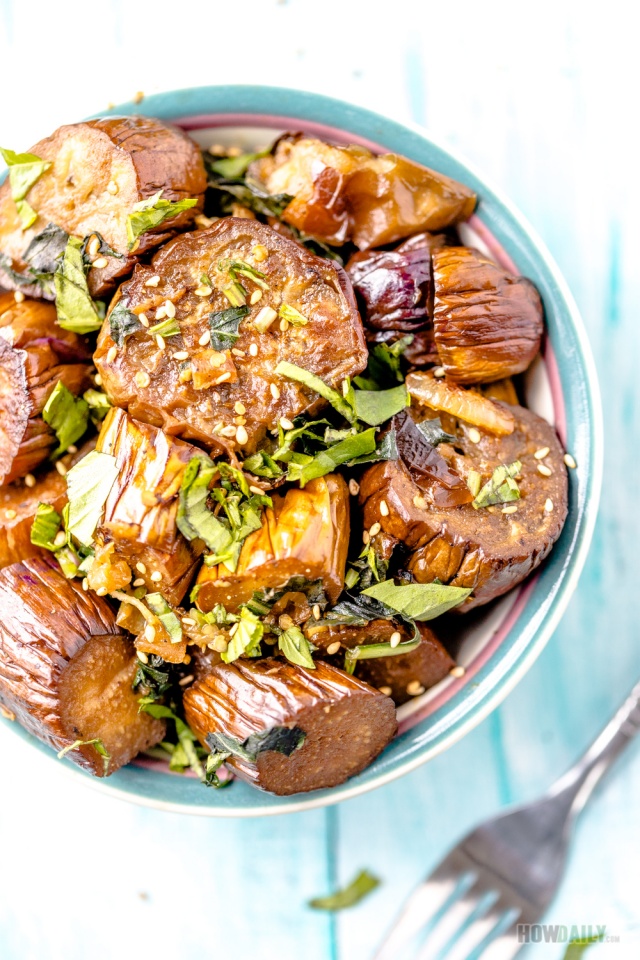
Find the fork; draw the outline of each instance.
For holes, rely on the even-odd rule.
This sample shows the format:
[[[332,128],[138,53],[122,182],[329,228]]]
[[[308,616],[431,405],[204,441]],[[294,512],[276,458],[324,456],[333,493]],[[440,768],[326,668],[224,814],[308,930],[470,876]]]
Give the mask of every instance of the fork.
[[[618,711],[582,757],[550,789],[543,797],[483,823],[464,838],[411,894],[373,960],[398,960],[411,957],[418,960],[509,960],[525,945],[517,939],[518,925],[538,922],[553,898],[560,883],[574,823],[601,777],[640,729],[640,686],[638,682]]]

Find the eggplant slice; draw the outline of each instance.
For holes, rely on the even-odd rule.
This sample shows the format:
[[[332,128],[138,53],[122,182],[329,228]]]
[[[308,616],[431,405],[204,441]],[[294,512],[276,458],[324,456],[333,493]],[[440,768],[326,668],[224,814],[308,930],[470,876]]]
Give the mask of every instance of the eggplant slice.
[[[65,579],[54,559],[33,558],[6,568],[0,572],[0,701],[29,732],[59,752],[81,741],[67,756],[77,764],[98,776],[108,775],[128,763],[135,755],[163,739],[165,724],[138,710],[138,699],[132,689],[136,666],[136,655],[132,642],[119,632],[112,609],[105,600],[84,591],[78,581]],[[99,740],[107,754],[107,759],[88,741]]]
[[[331,787],[343,782],[369,765],[395,735],[397,726],[393,701],[369,685],[325,663],[317,662],[313,671],[271,658],[217,665],[184,693],[184,704],[187,721],[202,743],[209,748],[208,734],[222,734],[242,744],[252,735],[264,735],[271,730],[274,743],[280,738],[283,750],[258,748],[255,761],[232,755],[226,762],[239,777],[268,792],[284,795]]]

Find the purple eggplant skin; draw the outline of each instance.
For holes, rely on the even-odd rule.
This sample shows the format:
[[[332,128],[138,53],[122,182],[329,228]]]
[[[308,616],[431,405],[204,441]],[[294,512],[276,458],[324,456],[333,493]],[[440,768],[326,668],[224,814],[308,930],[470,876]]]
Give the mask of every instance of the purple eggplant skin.
[[[68,753],[69,759],[98,776],[109,774],[128,762],[139,752],[158,742],[164,734],[164,723],[138,712],[138,698],[132,689],[136,666],[135,647],[116,625],[115,614],[106,600],[83,590],[80,581],[65,579],[54,557],[36,557],[4,568],[0,573],[0,704],[32,734],[59,752],[79,741],[86,741]],[[108,767],[93,745],[85,743],[96,738],[101,740],[110,757]]]
[[[385,251],[360,253],[353,256],[347,265],[347,271],[351,279],[365,327],[375,330],[390,330],[406,332],[416,332],[430,326],[429,305],[432,299],[432,283],[431,252],[428,245],[403,251]]]

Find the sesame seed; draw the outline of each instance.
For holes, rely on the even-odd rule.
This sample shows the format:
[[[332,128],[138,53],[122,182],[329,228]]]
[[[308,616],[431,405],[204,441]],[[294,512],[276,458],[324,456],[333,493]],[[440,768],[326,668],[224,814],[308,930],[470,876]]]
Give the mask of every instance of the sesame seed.
[[[237,428],[233,425],[229,425],[224,427],[220,430],[220,434],[225,437],[235,437]]]
[[[199,345],[205,346],[210,342],[211,336],[210,331],[205,331],[201,336],[198,341]]]
[[[236,436],[237,443],[241,445],[245,445],[248,441],[248,435],[246,430],[244,426],[241,425],[237,427]]]
[[[244,404],[240,401],[236,401],[234,405],[234,409],[237,414],[242,415],[246,412],[246,408]]]
[[[445,370],[443,366],[439,366],[433,369],[433,376],[436,378],[441,378],[445,377]]]
[[[425,687],[417,680],[413,680],[408,684],[406,688],[406,692],[411,696],[416,696],[420,695],[425,692]]]
[[[468,437],[471,442],[475,444],[480,443],[481,435],[478,429],[472,426],[468,431]]]
[[[246,353],[242,350],[238,348],[234,347],[231,351],[233,355],[237,356],[238,357],[244,357]]]
[[[545,512],[550,513],[553,511],[554,507],[553,501],[549,498],[547,498],[545,502],[544,507]]]
[[[136,563],[136,570],[142,574],[146,574],[147,570],[146,566],[143,562],[140,562]]]
[[[155,320],[159,321],[167,317],[166,309],[164,305],[161,306],[156,309]]]
[[[108,260],[104,257],[99,257],[93,261],[92,266],[95,268],[101,269],[107,266]]]
[[[113,363],[117,355],[118,349],[117,351],[117,346],[113,345],[115,346],[110,347],[108,351],[107,350],[106,361],[108,364]]]
[[[170,300],[166,300],[164,306],[168,318],[174,318],[176,313],[175,307],[174,303]]]
[[[74,444],[70,444],[67,448],[67,452],[73,454],[77,453],[77,448]]]
[[[206,297],[210,296],[212,292],[212,288],[206,285],[200,284],[194,291],[195,295],[199,297]]]
[[[358,495],[360,488],[358,482],[353,478],[349,480],[349,490],[350,494],[354,496]]]
[[[144,629],[144,638],[150,642],[153,642],[155,638],[156,634],[155,627],[151,624],[147,624]]]
[[[216,629],[214,625],[210,624],[204,624],[202,627],[202,631],[203,635],[212,637],[216,634]]]
[[[196,620],[190,617],[184,617],[180,619],[182,623],[187,626],[194,626],[198,623],[197,622]]]
[[[391,636],[389,641],[391,648],[396,648],[400,644],[401,640],[401,633],[398,631],[394,631]]]
[[[63,546],[66,543],[67,537],[66,533],[63,530],[59,530],[54,539],[54,546],[59,547]]]
[[[413,503],[417,508],[422,509],[426,509],[426,502],[424,498],[420,495],[416,495],[413,499]]]
[[[183,677],[179,680],[179,685],[184,686],[185,686],[192,682],[195,678],[193,674],[190,674]]]
[[[106,587],[102,587],[100,588],[99,588],[95,591],[98,596],[104,596],[108,593]]]
[[[178,360],[176,361],[181,361],[185,360],[189,358],[189,354],[187,350],[184,350],[173,353],[173,359]]]
[[[280,426],[285,430],[290,430],[294,428],[294,423],[285,417],[280,417],[279,422]]]
[[[369,531],[370,537],[374,537],[379,533],[381,529],[381,525],[379,522],[375,522],[370,528]]]
[[[86,576],[82,581],[82,587],[83,591],[87,592],[89,588],[88,582],[88,578]]]
[[[549,453],[549,446],[537,449],[534,454],[534,459],[539,460],[544,459]]]
[[[247,421],[245,417],[241,416],[238,416],[234,418],[234,423],[238,426],[245,426]]]
[[[258,351],[258,347],[256,343],[251,343],[249,347],[249,354],[253,357],[257,356]]]
[[[577,465],[575,460],[570,453],[565,453],[564,458],[564,464],[571,469],[575,469]]]
[[[263,489],[255,485],[249,485],[249,490],[253,493],[257,495],[261,495],[264,493]]]
[[[341,645],[340,641],[336,641],[328,645],[326,649],[327,654],[333,655],[339,652]]]
[[[166,348],[166,344],[164,338],[160,334],[156,334],[155,337],[156,345],[160,351],[164,351]]]
[[[212,639],[214,640],[207,645],[216,652],[221,653],[225,652],[228,648],[228,642],[226,638],[221,634]]]
[[[91,257],[95,257],[99,253],[100,247],[100,241],[98,237],[94,235],[91,238],[87,246],[87,254]]]
[[[380,512],[381,516],[386,517],[389,515],[389,508],[386,502],[387,501],[383,499],[380,503]]]
[[[29,473],[24,477],[24,484],[29,488],[33,488],[36,484],[36,480],[33,474]]]
[[[268,306],[264,306],[259,312],[254,321],[254,326],[262,333],[266,332],[278,315],[275,310]]]
[[[145,287],[158,287],[160,280],[160,275],[154,275],[145,281],[144,284]]]
[[[363,533],[362,538],[365,545],[367,545],[370,541],[370,536],[369,531],[365,530]]]
[[[284,332],[288,331],[289,326],[289,322],[287,319],[283,318],[280,322],[279,326],[281,331]]]
[[[319,604],[318,605],[317,603],[313,605],[312,610],[313,616],[315,620],[319,620],[321,616],[321,612]]]
[[[391,696],[392,692],[392,688],[388,686],[382,686],[378,688],[379,692],[386,696]]]
[[[342,382],[342,393],[345,398],[348,396],[350,388],[350,384],[348,380],[344,379]]]
[[[95,384],[99,386],[101,386],[103,381],[102,382],[102,378],[100,374],[96,374],[94,378]]]
[[[162,576],[161,572],[157,571],[155,571],[151,573],[150,578],[152,582],[159,582],[162,580]]]
[[[458,665],[454,667],[449,671],[451,677],[459,678],[465,675],[465,667]]]
[[[229,637],[233,637],[239,628],[239,623],[237,622],[232,625],[232,626],[229,631]]]
[[[214,381],[214,385],[218,385],[224,382],[231,380],[232,375],[231,372],[225,372]]]
[[[67,473],[67,469],[65,465],[61,461],[57,461],[55,465],[57,471],[60,475],[64,477]]]
[[[512,514],[516,513],[518,509],[517,505],[513,504],[509,505],[502,508],[502,513],[505,514]]]
[[[22,291],[18,290],[17,289],[14,293],[14,299],[16,303],[20,303],[24,301],[25,299],[25,295]]]
[[[143,312],[142,312],[138,314],[138,318],[140,322],[145,328],[149,328],[149,321],[145,313]]]
[[[114,181],[110,181],[107,186],[107,191],[112,195],[116,195],[119,190],[117,183]]]
[[[136,383],[139,388],[144,388],[150,385],[150,379],[149,374],[145,371],[138,371],[135,375],[134,379]]]
[[[213,351],[209,359],[210,365],[215,368],[222,366],[226,361],[226,356],[224,352],[217,351]]]
[[[138,578],[133,581],[133,585],[134,587],[138,587],[142,586],[146,583],[145,582],[144,578]]]
[[[537,464],[537,469],[540,474],[545,477],[548,477],[552,475],[552,470],[547,466],[541,463]]]
[[[6,510],[5,511],[5,515],[6,519],[11,520],[16,518],[17,514],[16,510],[12,509],[8,509]]]
[[[273,383],[271,383],[270,386],[270,391],[272,396],[274,400],[278,400],[280,397],[280,391],[278,387]]]
[[[252,254],[255,260],[259,262],[266,260],[269,254],[267,248],[262,244],[256,244],[252,250]]]
[[[294,622],[292,618],[287,614],[282,614],[278,619],[278,624],[281,629],[287,630],[294,626]]]
[[[251,295],[249,301],[252,306],[259,302],[262,297],[262,290],[256,289]]]
[[[145,664],[149,663],[148,662],[148,658],[147,654],[143,651],[142,650],[138,650],[137,652],[137,656],[138,660]],[[146,628],[145,630],[145,635],[146,633]]]

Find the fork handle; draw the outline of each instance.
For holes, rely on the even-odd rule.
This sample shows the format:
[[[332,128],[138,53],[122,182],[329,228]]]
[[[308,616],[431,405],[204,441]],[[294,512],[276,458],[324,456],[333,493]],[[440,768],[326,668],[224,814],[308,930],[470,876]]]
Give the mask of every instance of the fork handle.
[[[570,804],[571,813],[576,816],[583,808],[596,785],[614,761],[640,730],[640,683],[637,683],[623,704],[585,753],[551,788],[551,795],[565,794]]]

